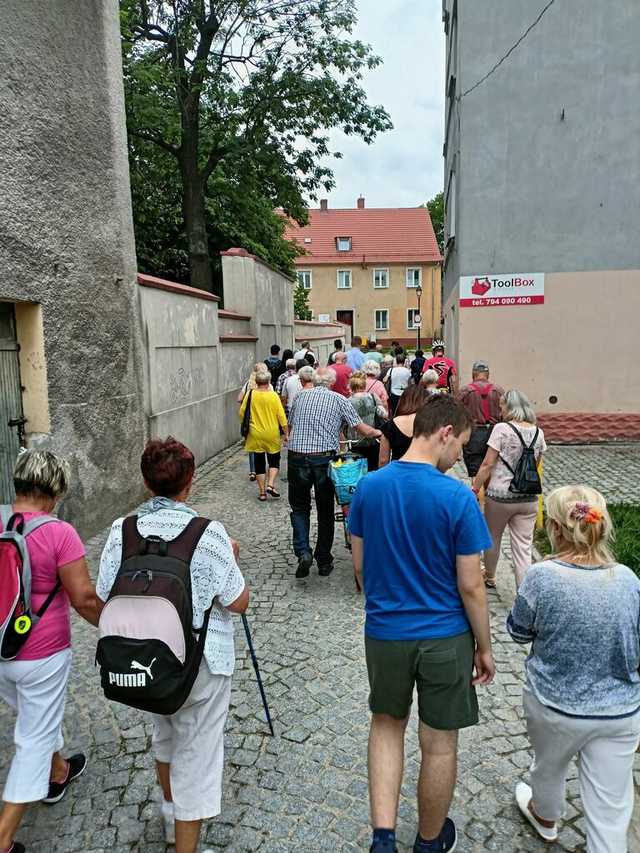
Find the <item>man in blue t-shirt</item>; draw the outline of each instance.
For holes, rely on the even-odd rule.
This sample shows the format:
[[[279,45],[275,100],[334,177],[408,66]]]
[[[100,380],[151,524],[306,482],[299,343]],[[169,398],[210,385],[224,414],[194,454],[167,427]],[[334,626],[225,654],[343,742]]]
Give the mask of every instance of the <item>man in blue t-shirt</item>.
[[[354,569],[366,595],[365,647],[370,687],[369,701],[372,717],[369,743],[369,775],[373,831],[372,853],[395,853],[395,828],[402,777],[405,727],[410,713],[414,685],[418,692],[419,735],[422,757],[418,795],[419,827],[413,853],[449,853],[456,845],[456,826],[447,816],[455,785],[458,729],[477,724],[478,712],[475,684],[490,684],[495,672],[491,649],[488,604],[480,566],[480,552],[491,546],[492,541],[473,492],[464,484],[444,474],[460,458],[473,424],[464,406],[449,395],[433,395],[415,417],[412,444],[403,458],[362,479],[351,504],[349,519]]]

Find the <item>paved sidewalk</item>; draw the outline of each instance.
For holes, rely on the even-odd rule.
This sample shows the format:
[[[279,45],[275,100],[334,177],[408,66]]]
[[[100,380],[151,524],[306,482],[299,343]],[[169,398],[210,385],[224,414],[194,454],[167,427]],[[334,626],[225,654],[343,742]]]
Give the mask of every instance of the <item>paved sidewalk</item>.
[[[206,846],[229,851],[365,851],[369,842],[366,759],[368,725],[366,672],[362,644],[362,598],[355,593],[348,555],[336,529],[336,569],[330,578],[319,578],[313,569],[309,581],[295,581],[286,501],[259,504],[243,453],[231,450],[199,469],[192,503],[201,513],[221,520],[242,544],[241,565],[253,592],[249,617],[276,726],[276,738],[269,737],[239,621],[236,634],[238,661],[228,727],[223,815],[206,826]],[[66,750],[87,750],[91,765],[58,806],[32,808],[18,838],[37,853],[164,851],[150,748],[150,726],[139,712],[105,702],[94,667],[95,635],[93,629],[74,618],[74,659],[65,724]],[[530,759],[521,710],[524,650],[511,642],[503,626],[513,594],[511,575],[506,563],[501,567],[499,591],[490,595],[498,674],[495,684],[480,693],[482,725],[462,733],[458,787],[453,809],[462,836],[458,849],[462,853],[490,850],[514,853],[549,850],[583,852],[584,838],[575,771],[570,781],[568,814],[558,843],[553,849],[535,840],[512,804],[512,790],[517,780],[526,775]],[[401,852],[410,851],[416,829],[415,788],[419,763],[414,716],[406,752],[406,781],[401,802],[398,832]],[[11,717],[6,707],[0,705],[0,758],[3,779],[11,749]],[[89,542],[89,555],[94,573],[106,533]]]

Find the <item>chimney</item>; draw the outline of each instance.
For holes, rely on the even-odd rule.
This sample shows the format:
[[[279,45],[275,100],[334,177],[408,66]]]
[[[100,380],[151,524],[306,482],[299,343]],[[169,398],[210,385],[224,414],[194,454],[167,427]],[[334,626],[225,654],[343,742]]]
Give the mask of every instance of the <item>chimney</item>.
[[[323,198],[320,202],[320,210],[325,212],[328,208],[328,200]]]
[[[357,208],[360,209],[364,209],[365,207],[365,198],[361,195],[357,200]]]

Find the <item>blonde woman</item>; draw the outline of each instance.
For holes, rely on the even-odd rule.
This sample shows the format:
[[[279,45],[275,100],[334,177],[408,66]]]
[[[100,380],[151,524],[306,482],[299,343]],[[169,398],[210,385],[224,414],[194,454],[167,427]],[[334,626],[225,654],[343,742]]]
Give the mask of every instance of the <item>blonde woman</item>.
[[[254,368],[248,379],[242,387],[237,397],[237,402],[242,404],[249,391],[256,390],[256,376],[260,373],[270,372],[265,362],[259,362],[254,364]],[[250,471],[249,476],[250,481],[254,482],[257,478],[255,464],[255,453],[248,453],[249,463],[249,467]],[[270,390],[274,389],[270,385]]]
[[[518,592],[507,626],[516,643],[533,643],[526,665],[524,704],[527,726],[534,754],[530,786],[520,781],[515,792],[518,807],[540,837],[550,843],[558,837],[557,825],[565,809],[565,781],[571,760],[578,756],[579,778],[589,853],[627,853],[627,833],[633,810],[633,763],[640,736],[640,581],[629,568],[616,562],[611,552],[612,524],[603,496],[592,487],[566,486],[555,490],[546,498],[547,529],[555,555],[530,568]]]
[[[265,502],[268,495],[276,500],[281,497],[274,485],[280,468],[281,432],[286,442],[288,426],[282,402],[270,385],[271,375],[266,371],[257,373],[255,379],[256,387],[247,394],[240,408],[239,417],[243,419],[247,405],[250,405],[249,432],[245,440],[245,451],[254,454],[255,471],[259,489],[259,501]]]
[[[62,799],[70,783],[84,772],[88,759],[80,753],[66,759],[60,754],[63,747],[62,724],[71,659],[70,605],[88,622],[95,626],[98,620],[95,590],[88,571],[83,544],[75,530],[68,522],[50,519],[57,503],[67,493],[70,483],[70,470],[67,462],[48,450],[29,450],[19,455],[14,471],[15,503],[0,507],[0,531],[23,524],[31,569],[31,603],[36,613],[50,602],[14,660],[0,662],[0,698],[16,711],[15,749],[3,792],[4,803],[0,815],[0,850],[23,853],[25,846],[13,839],[29,803],[39,801],[52,804]],[[29,525],[36,529],[27,534]]]
[[[520,586],[531,563],[531,556],[538,502],[537,496],[520,494],[509,490],[517,464],[523,452],[524,445],[533,447],[537,463],[547,448],[543,430],[537,426],[535,413],[529,399],[521,392],[512,388],[501,397],[500,408],[503,422],[495,425],[488,440],[486,455],[472,483],[473,492],[478,495],[487,482],[485,509],[485,516],[493,541],[492,547],[484,555],[485,568],[484,572],[485,584],[488,588],[496,588],[496,571],[500,554],[502,538],[505,528],[509,529],[516,588]]]

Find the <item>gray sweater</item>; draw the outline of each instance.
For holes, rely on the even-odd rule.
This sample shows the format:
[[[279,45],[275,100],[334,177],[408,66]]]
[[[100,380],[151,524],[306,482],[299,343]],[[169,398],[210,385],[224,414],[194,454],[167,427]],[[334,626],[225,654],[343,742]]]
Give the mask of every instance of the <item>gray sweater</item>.
[[[632,714],[640,708],[640,581],[628,567],[620,564],[599,568],[582,567],[551,558],[531,567],[521,585],[507,622],[508,631],[516,642],[533,644],[526,662],[527,685],[542,704],[566,714],[584,717],[611,717]]]

